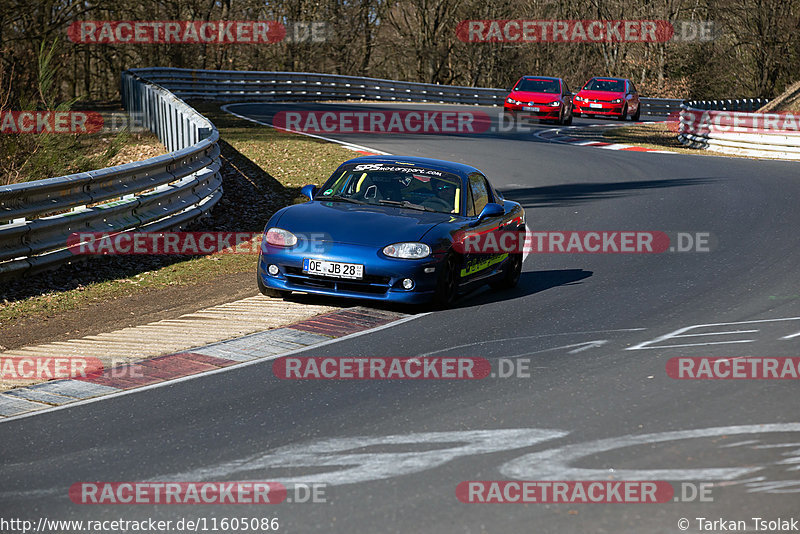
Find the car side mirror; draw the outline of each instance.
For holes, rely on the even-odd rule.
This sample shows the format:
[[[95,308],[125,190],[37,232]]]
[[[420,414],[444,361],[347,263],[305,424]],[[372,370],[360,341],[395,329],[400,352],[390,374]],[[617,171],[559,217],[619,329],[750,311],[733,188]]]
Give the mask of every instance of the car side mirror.
[[[313,200],[313,198],[317,191],[317,187],[314,185],[306,185],[301,188],[301,193],[305,196],[306,196],[311,200]]]
[[[495,217],[503,215],[505,211],[502,205],[495,203],[488,203],[481,211],[476,222],[473,224],[477,224],[486,218]]]

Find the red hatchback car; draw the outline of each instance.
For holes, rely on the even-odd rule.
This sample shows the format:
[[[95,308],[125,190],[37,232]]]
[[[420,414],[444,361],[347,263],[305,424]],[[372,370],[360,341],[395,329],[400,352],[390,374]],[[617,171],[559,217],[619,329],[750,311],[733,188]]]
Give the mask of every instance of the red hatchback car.
[[[560,124],[572,124],[573,110],[572,94],[564,81],[559,78],[532,76],[522,76],[514,86],[504,102],[504,113],[513,117],[530,117],[548,121],[554,121]]]
[[[594,77],[588,81],[580,91],[574,97],[575,112],[580,116],[585,115],[603,117],[614,117],[624,121],[629,114],[634,121],[639,120],[641,111],[638,93],[633,83],[629,79]]]

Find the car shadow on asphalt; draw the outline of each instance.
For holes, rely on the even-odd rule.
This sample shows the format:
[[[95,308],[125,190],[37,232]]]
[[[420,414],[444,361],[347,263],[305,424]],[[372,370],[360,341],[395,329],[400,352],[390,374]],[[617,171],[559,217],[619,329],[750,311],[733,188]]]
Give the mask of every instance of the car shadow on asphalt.
[[[555,270],[523,272],[516,287],[504,290],[495,290],[486,285],[480,286],[460,296],[450,308],[455,309],[465,308],[524,297],[556,287],[576,284],[593,275],[593,272],[580,269],[561,269]],[[302,293],[293,293],[286,299],[295,302],[323,306],[333,306],[342,308],[360,306],[381,310],[413,314],[431,311],[430,306],[412,306],[356,299],[347,299]]]
[[[501,190],[506,199],[518,202],[525,208],[548,207],[565,207],[596,200],[617,198],[632,194],[640,190],[703,185],[715,181],[719,178],[709,177],[664,179],[654,180],[617,182],[595,183],[583,183],[565,184],[536,187],[510,188]]]
[[[581,269],[558,269],[560,270],[531,271],[521,273],[520,280],[515,288],[503,290],[497,290],[484,286],[464,295],[456,301],[452,308],[465,308],[526,297],[538,293],[560,286],[580,284],[583,280],[592,276],[594,272]]]

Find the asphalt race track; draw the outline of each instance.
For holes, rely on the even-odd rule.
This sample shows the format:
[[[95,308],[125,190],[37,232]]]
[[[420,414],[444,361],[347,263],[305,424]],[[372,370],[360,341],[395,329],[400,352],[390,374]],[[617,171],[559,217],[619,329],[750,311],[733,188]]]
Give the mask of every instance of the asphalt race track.
[[[423,315],[401,324],[306,351],[307,356],[475,356],[528,362],[529,376],[459,381],[281,381],[272,374],[272,361],[0,424],[3,453],[0,474],[0,506],[17,516],[82,519],[213,517],[279,517],[280,532],[435,533],[676,533],[681,517],[690,519],[689,532],[701,532],[696,518],[738,520],[796,518],[800,488],[800,404],[793,380],[675,380],[666,375],[666,360],[679,356],[800,356],[800,201],[800,168],[796,163],[720,157],[621,152],[543,142],[532,134],[551,125],[531,125],[531,132],[460,135],[330,135],[389,153],[450,159],[478,166],[507,197],[524,204],[530,230],[658,231],[710,235],[710,250],[645,254],[530,254],[518,288],[503,293],[483,289],[461,299],[454,309]],[[325,503],[284,503],[273,506],[97,506],[72,504],[66,492],[75,481],[131,481],[258,480],[325,482]],[[465,504],[455,498],[458,483],[473,480],[599,480],[670,480],[674,486],[712,484],[710,502],[670,502],[658,504]],[[230,110],[267,123],[278,110],[309,109],[309,105],[235,105]],[[576,118],[575,125],[599,122]]]

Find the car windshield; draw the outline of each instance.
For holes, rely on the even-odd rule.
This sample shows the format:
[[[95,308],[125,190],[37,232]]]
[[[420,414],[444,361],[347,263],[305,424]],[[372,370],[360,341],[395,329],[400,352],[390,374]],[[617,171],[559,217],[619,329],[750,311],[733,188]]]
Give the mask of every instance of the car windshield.
[[[602,79],[592,79],[586,85],[584,89],[597,91],[616,92],[624,92],[624,80]]]
[[[559,83],[555,80],[543,79],[537,79],[523,78],[514,89],[515,91],[519,91],[556,94],[560,93]]]
[[[460,213],[461,181],[459,177],[442,171],[420,167],[398,164],[370,163],[349,165],[337,171],[326,183],[315,199],[320,200],[327,199],[377,205],[386,205],[428,211],[447,213]]]

